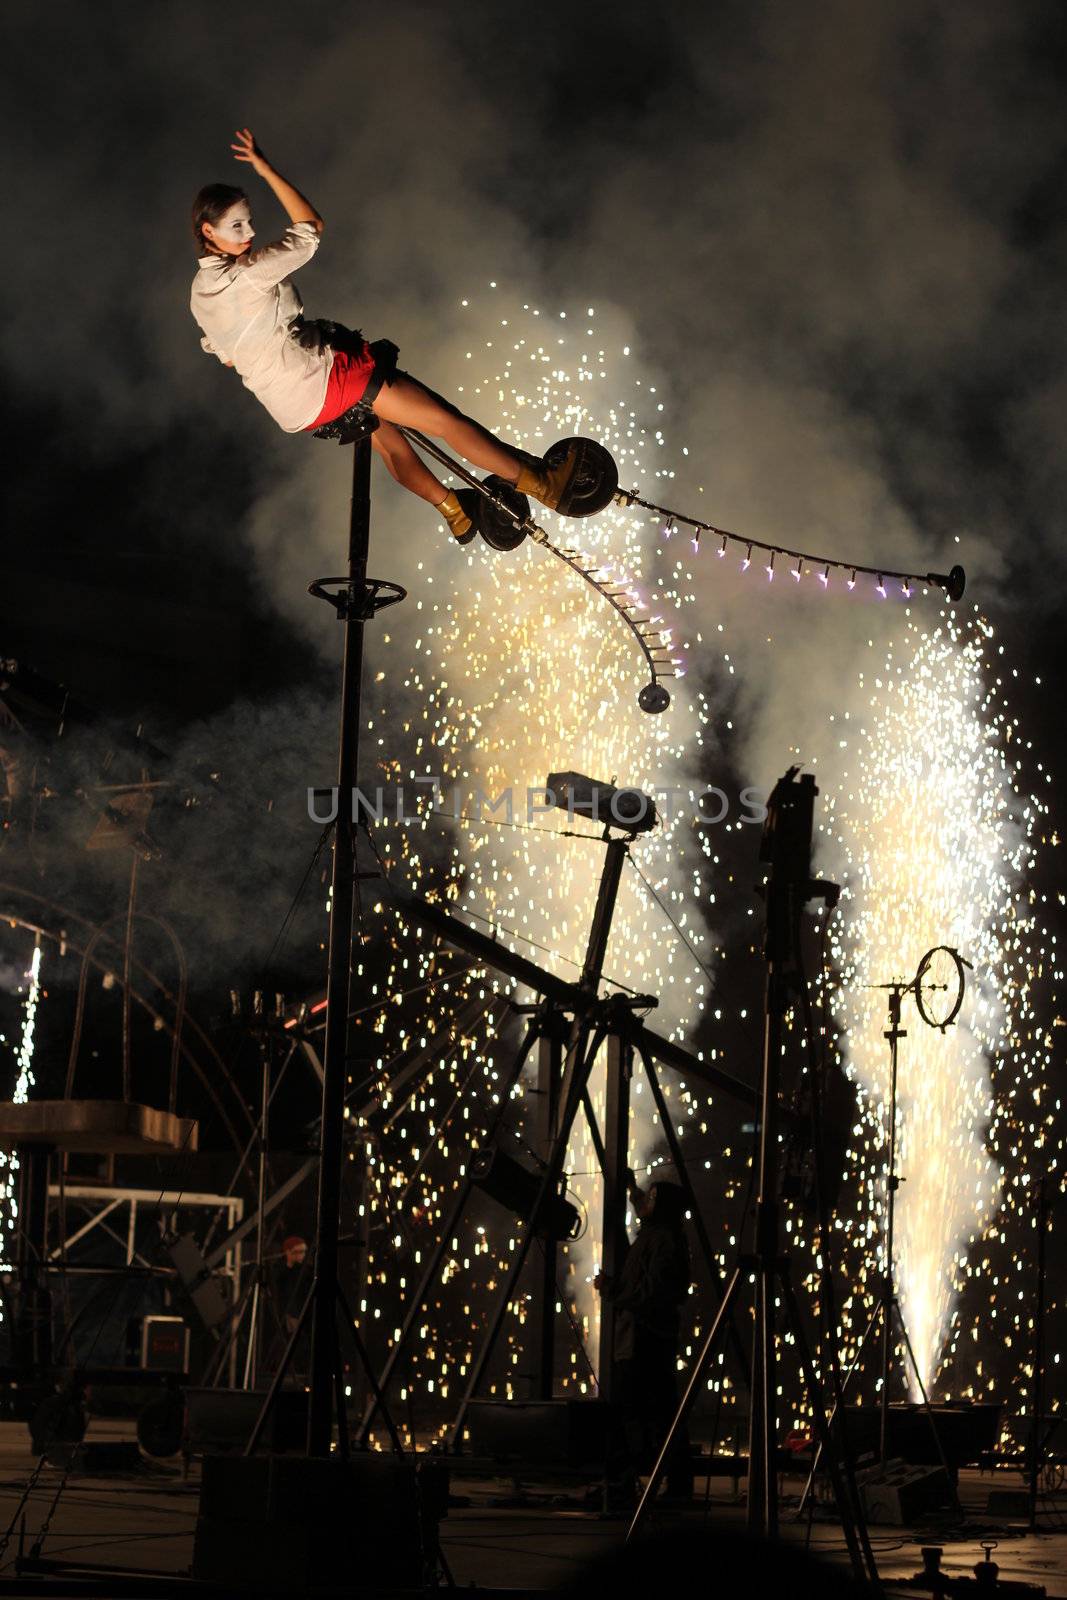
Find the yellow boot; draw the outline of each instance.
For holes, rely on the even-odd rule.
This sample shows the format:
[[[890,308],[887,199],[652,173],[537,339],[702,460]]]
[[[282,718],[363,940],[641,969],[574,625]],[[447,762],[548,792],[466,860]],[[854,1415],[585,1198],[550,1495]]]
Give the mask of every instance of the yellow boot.
[[[454,491],[450,491],[437,508],[448,525],[455,540],[461,544],[467,544],[474,538],[477,531],[472,516]],[[469,495],[477,491],[466,491]]]
[[[550,466],[546,461],[528,457],[520,460],[519,474],[514,487],[521,493],[534,499],[551,510],[558,509],[574,477],[578,461],[579,440],[569,441],[571,448]]]

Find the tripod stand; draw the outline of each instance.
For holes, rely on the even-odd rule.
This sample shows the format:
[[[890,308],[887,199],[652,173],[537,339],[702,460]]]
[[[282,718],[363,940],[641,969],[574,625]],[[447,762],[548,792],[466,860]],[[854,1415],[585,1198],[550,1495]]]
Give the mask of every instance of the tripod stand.
[[[894,1256],[896,1195],[903,1180],[897,1172],[897,1132],[899,1041],[909,1036],[901,1025],[903,996],[913,994],[922,1021],[942,1032],[953,1023],[963,1001],[965,961],[953,947],[936,946],[924,955],[913,979],[872,986],[888,992],[888,1026],[883,1036],[890,1046],[890,1090],[888,1104],[888,1154],[885,1261],[878,1300],[842,1384],[842,1399],[861,1361],[865,1348],[880,1322],[882,1331],[880,1384],[879,1459],[883,1467],[889,1458],[890,1381],[894,1352],[893,1327],[895,1320],[917,1383],[940,1461],[950,1487],[953,1481],[932,1408],[910,1338],[896,1288]],[[798,1513],[802,1513],[819,1465],[821,1446],[813,1461]],[[958,1494],[953,1490],[954,1503],[959,1510]]]
[[[586,1088],[594,1051],[588,1051],[589,1013],[579,1004],[568,1027],[560,1008],[549,1001],[537,1009],[500,1094],[497,1112],[487,1133],[490,1142],[500,1128],[512,1090],[535,1043],[540,1045],[539,1086],[543,1089],[542,1132],[550,1132],[551,1148],[526,1230],[497,1303],[494,1316],[472,1370],[449,1441],[452,1449],[460,1441],[468,1408],[481,1383],[536,1232],[536,1218],[560,1185],[570,1131],[579,1110],[584,1106],[599,1158],[605,1167],[607,1160]],[[611,837],[605,828],[606,854],[585,958],[576,997],[591,1004],[599,986],[621,874],[631,839]],[[379,1382],[385,1392],[407,1345],[420,1312],[474,1189],[473,1179],[468,1175],[406,1316]],[[551,1388],[552,1337],[548,1306],[555,1298],[555,1248],[546,1240],[542,1289],[550,1298],[539,1310],[539,1389]],[[609,1063],[608,1129],[624,1128],[629,1115],[621,1060]],[[625,1202],[625,1175],[613,1164],[611,1172],[605,1171],[605,1217],[614,1216]],[[377,1396],[364,1419],[361,1438],[365,1443],[379,1405]],[[621,1116],[620,1096],[625,1099],[626,1114]],[[613,1153],[619,1144],[617,1137],[610,1142]]]
[[[543,1166],[538,1193],[476,1359],[449,1438],[452,1449],[461,1441],[468,1409],[482,1383],[535,1237],[542,1249],[530,1347],[534,1353],[533,1388],[538,1398],[552,1398],[554,1373],[554,1308],[557,1297],[557,1240],[539,1236],[536,1221],[560,1187],[571,1133],[579,1112],[584,1113],[604,1183],[603,1222],[603,1271],[617,1273],[626,1245],[625,1224],[629,1097],[635,1055],[640,1056],[713,1286],[721,1276],[658,1079],[653,1055],[657,1053],[750,1104],[752,1096],[745,1086],[650,1035],[634,1012],[656,1003],[648,997],[597,998],[621,874],[632,839],[613,838],[606,827],[604,864],[581,976],[576,986],[551,977],[420,899],[398,896],[417,905],[420,920],[437,926],[450,939],[544,993],[544,1000],[532,1011],[524,1039],[498,1093],[497,1106],[485,1136],[490,1145],[503,1123],[511,1093],[532,1051],[537,1047],[538,1143]],[[468,1174],[432,1253],[380,1378],[380,1389],[387,1393],[476,1186]],[[600,1396],[609,1399],[612,1385],[613,1309],[607,1299],[602,1308],[598,1367]],[[605,1121],[603,1131],[598,1125],[587,1086],[594,1062],[603,1046],[607,1048]],[[359,1437],[366,1443],[378,1409],[377,1398],[368,1408]],[[731,1343],[743,1373],[744,1359],[737,1333],[730,1325]]]
[[[927,1392],[906,1325],[895,1282],[894,1245],[896,1196],[902,1181],[897,1170],[898,1045],[908,1032],[900,1026],[903,995],[914,991],[916,979],[907,984],[891,983],[883,986],[888,992],[889,1025],[884,1035],[890,1046],[889,1146],[887,1184],[885,1267],[879,1299],[845,1380],[846,1386],[860,1359],[867,1339],[880,1321],[882,1330],[879,1453],[883,1466],[888,1459],[889,1385],[894,1353],[893,1322],[895,1317],[930,1423],[935,1443],[947,1476],[951,1479]]]
[[[836,887],[810,878],[810,858],[815,782],[807,773],[794,783],[797,769],[792,767],[771,794],[760,857],[771,865],[766,890],[766,985],[754,1251],[737,1262],[629,1529],[631,1539],[650,1512],[675,1441],[689,1415],[746,1276],[755,1276],[755,1314],[752,1359],[751,1407],[747,1493],[748,1531],[772,1539],[778,1533],[778,1492],[776,1294],[780,1296],[786,1322],[795,1342],[815,1432],[827,1455],[832,1486],[854,1572],[859,1580],[877,1582],[877,1573],[846,1451],[838,1439],[833,1448],[822,1393],[790,1272],[789,1256],[781,1247],[777,1171],[780,1079],[785,1014],[804,979],[800,957],[800,918],[805,904],[816,896],[836,900]]]

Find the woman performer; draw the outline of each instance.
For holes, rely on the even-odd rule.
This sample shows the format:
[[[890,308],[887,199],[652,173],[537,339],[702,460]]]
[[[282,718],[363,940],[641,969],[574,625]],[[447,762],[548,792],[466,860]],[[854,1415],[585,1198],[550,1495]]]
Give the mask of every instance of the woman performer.
[[[408,426],[442,439],[462,457],[555,510],[575,467],[571,456],[552,466],[520,456],[447,401],[396,367],[396,348],[384,340],[370,346],[361,335],[332,322],[304,322],[302,301],[289,276],[316,253],[325,223],[312,204],[271,166],[247,127],[235,133],[234,156],[266,181],[288,215],[290,224],[280,239],[255,249],[250,206],[243,189],[215,183],[200,190],[193,205],[192,224],[199,260],[191,295],[191,311],[202,332],[201,347],[237,373],[285,432],[311,431],[337,419],[358,403],[373,410],[380,422],[371,439],[395,480],[439,509],[455,538],[464,544],[474,537],[479,495],[474,489],[449,492],[419,457],[395,424]]]

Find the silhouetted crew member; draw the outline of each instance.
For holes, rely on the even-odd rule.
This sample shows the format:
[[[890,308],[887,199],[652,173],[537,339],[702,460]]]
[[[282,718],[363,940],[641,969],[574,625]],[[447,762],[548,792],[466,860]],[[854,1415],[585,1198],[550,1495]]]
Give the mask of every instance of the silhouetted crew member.
[[[311,1264],[307,1241],[297,1235],[290,1235],[283,1240],[281,1254],[272,1260],[271,1284],[278,1331],[263,1364],[266,1372],[273,1375],[297,1327],[310,1288]],[[310,1349],[310,1332],[306,1325],[295,1347],[288,1374],[288,1382],[302,1387],[308,1368]]]
[[[642,1192],[630,1174],[630,1194],[641,1225],[616,1281],[598,1273],[594,1285],[615,1308],[614,1354],[616,1387],[630,1474],[651,1470],[678,1407],[677,1368],[681,1306],[691,1282],[690,1254],[684,1231],[685,1194],[676,1184],[661,1181]],[[666,1493],[673,1497],[691,1497],[693,1480],[688,1434],[684,1427],[677,1433],[667,1466]]]

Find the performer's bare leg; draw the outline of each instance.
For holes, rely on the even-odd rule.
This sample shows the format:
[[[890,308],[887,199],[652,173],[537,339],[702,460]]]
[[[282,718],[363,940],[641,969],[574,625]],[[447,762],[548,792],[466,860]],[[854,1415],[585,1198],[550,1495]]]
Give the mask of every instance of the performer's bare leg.
[[[398,429],[404,425],[442,439],[470,463],[517,487],[521,495],[534,497],[551,510],[558,505],[571,468],[566,458],[550,467],[529,458],[522,459],[487,430],[448,401],[408,375],[398,374],[392,383],[383,387],[371,405],[382,424],[372,438],[393,476],[407,488],[437,507],[456,539],[464,543],[472,536],[472,518],[459,497],[476,491],[448,491],[427,468]]]
[[[380,455],[393,478],[405,488],[437,507],[446,499],[447,490],[425,464],[396,426],[386,421],[380,421],[379,426],[371,437],[372,446]]]
[[[469,462],[513,484],[519,477],[520,463],[512,452],[480,424],[467,417],[449,402],[410,377],[400,375],[390,384],[384,385],[373,403],[373,410],[384,421],[406,425],[442,439]],[[445,493],[442,487],[437,500]]]

